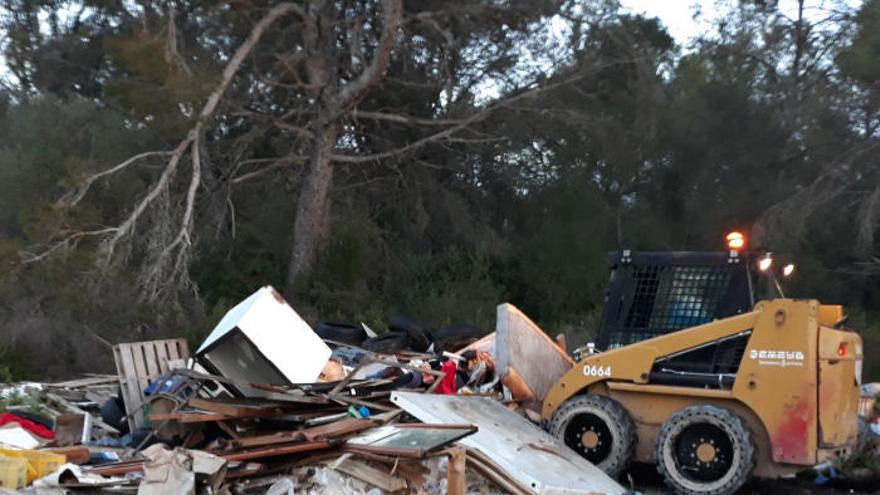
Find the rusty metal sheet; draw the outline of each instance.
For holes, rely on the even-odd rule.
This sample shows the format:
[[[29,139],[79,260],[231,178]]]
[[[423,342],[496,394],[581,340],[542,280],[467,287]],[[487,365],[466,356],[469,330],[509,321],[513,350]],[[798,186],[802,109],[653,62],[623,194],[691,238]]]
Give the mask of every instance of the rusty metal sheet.
[[[596,493],[621,494],[627,492],[621,485],[552,436],[529,421],[491,398],[447,395],[434,395],[406,392],[393,392],[391,401],[423,422],[451,424],[472,424],[478,427],[478,432],[458,441],[463,446],[480,451],[505,471],[507,475],[539,495],[583,495]]]

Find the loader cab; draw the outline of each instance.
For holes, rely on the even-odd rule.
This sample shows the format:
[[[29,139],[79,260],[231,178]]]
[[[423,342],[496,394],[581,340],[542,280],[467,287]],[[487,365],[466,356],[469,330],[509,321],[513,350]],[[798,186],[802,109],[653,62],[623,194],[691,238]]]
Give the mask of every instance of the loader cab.
[[[608,257],[611,274],[605,297],[604,308],[596,343],[597,350],[608,350],[723,318],[750,311],[755,303],[753,284],[748,252],[731,249],[723,252],[646,252],[627,250],[610,252]]]

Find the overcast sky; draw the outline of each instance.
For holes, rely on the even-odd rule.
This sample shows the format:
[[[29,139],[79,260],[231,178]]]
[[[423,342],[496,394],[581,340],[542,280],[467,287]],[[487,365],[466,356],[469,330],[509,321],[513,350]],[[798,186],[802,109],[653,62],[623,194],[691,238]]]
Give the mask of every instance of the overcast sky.
[[[691,39],[711,27],[719,12],[726,9],[716,7],[716,3],[729,4],[739,0],[619,0],[623,7],[634,13],[642,13],[652,17],[658,17],[667,28],[670,33],[680,45],[686,46]],[[831,9],[841,4],[845,4],[851,7],[859,7],[864,0],[806,0],[805,13],[808,18],[821,18],[825,9]],[[778,0],[781,11],[792,18],[796,17],[797,11],[797,0]],[[7,75],[2,54],[0,54],[0,79]]]
[[[725,9],[716,9],[716,0],[619,0],[621,5],[635,13],[643,13],[651,17],[658,17],[666,26],[669,32],[679,44],[685,44],[689,40],[708,28],[717,16],[717,12]],[[805,0],[805,17],[810,18],[816,18],[823,17],[823,11],[833,8],[841,3],[853,7],[861,6],[863,0]],[[789,17],[795,18],[797,14],[797,0],[779,0],[780,10]],[[698,19],[694,20],[694,14],[698,12],[702,13]],[[722,1],[722,3],[730,3],[735,0]]]

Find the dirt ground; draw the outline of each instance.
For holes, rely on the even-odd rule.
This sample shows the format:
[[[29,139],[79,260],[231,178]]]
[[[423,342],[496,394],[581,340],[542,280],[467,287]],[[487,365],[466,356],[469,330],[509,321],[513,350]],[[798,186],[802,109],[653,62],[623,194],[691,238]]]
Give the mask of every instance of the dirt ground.
[[[812,480],[805,476],[792,479],[778,480],[754,480],[740,491],[738,495],[810,495],[814,494],[831,495],[880,495],[880,479],[862,483],[852,483],[839,480],[833,480],[824,486],[816,486]],[[654,465],[638,464],[631,467],[628,473],[632,480],[632,486],[636,491],[649,495],[656,495],[672,493],[665,486],[661,477],[657,473]]]

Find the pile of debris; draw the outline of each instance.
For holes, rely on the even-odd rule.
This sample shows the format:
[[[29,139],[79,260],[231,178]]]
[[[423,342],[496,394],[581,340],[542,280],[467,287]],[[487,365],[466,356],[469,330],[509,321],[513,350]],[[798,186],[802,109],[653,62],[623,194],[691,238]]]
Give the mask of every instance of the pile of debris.
[[[455,325],[430,334],[409,317],[392,316],[388,333],[377,335],[364,325],[320,323],[314,331],[272,287],[263,287],[227,313],[192,356],[184,339],[119,344],[113,347],[118,376],[94,375],[62,383],[21,385],[2,394],[26,399],[7,402],[0,430],[0,487],[33,491],[99,488],[150,494],[242,493],[352,493],[624,493],[623,487],[536,425],[541,402],[551,385],[574,364],[565,351],[513,305],[499,305],[496,331],[487,335],[471,325]]]

